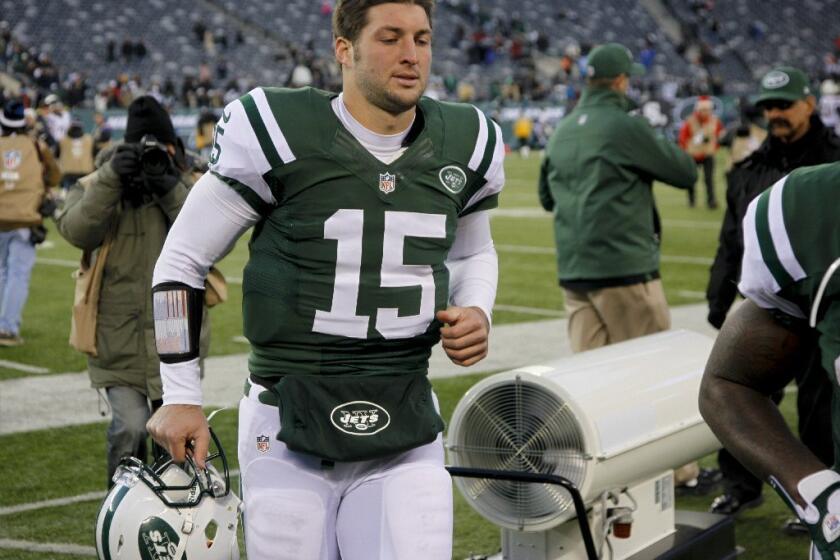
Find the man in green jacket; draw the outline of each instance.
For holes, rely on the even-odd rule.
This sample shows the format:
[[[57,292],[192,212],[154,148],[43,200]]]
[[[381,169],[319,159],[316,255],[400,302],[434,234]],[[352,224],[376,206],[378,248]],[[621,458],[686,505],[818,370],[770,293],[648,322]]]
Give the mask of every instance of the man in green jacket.
[[[94,262],[107,235],[112,240],[103,271],[96,324],[96,353],[88,356],[88,368],[92,387],[105,390],[113,414],[107,435],[108,485],[121,458],[125,456],[135,456],[145,460],[147,455],[145,424],[153,410],[161,405],[162,393],[158,356],[156,352],[151,301],[152,273],[168,232],[186,198],[192,179],[169,116],[153,97],[145,96],[134,101],[129,108],[125,142],[101,152],[97,158],[95,171],[81,179],[69,189],[64,205],[55,216],[59,232],[74,246],[93,253]],[[204,356],[209,342],[209,331],[202,333]],[[164,150],[149,143],[147,134],[153,136]]]
[[[539,195],[542,206],[554,214],[559,283],[564,289],[570,342],[573,351],[578,352],[668,329],[670,317],[659,274],[659,222],[652,191],[654,179],[688,190],[695,182],[698,176],[692,158],[673,144],[658,136],[643,117],[628,115],[630,102],[625,95],[631,75],[642,74],[643,66],[633,63],[631,52],[619,43],[609,43],[594,49],[588,59],[587,86],[576,108],[560,122],[548,144],[539,179]]]

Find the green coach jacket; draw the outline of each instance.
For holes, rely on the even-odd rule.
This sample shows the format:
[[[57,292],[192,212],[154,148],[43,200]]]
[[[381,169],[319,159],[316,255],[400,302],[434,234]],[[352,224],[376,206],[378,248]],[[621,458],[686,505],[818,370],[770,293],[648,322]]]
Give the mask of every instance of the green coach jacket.
[[[154,400],[160,399],[162,395],[158,356],[155,347],[151,292],[153,270],[170,227],[185,201],[192,179],[190,173],[184,173],[179,184],[164,196],[151,199],[136,207],[124,201],[120,178],[108,164],[114,148],[99,153],[96,171],[82,178],[70,188],[63,207],[56,213],[55,220],[60,234],[73,245],[83,250],[93,251],[93,259],[98,258],[98,251],[111,224],[117,219],[116,233],[104,267],[98,311],[96,334],[97,357],[88,356],[88,368],[92,386],[96,388],[115,386],[131,386]],[[202,332],[201,355],[205,356],[210,341],[206,309]]]
[[[624,95],[609,89],[587,89],[573,112],[560,121],[548,144],[539,179],[539,198],[543,207],[554,214],[559,280],[563,282],[628,278],[659,273],[659,236],[652,184],[655,179],[680,188],[690,188],[697,180],[696,164],[689,155],[656,133],[643,117],[628,115],[629,101]]]

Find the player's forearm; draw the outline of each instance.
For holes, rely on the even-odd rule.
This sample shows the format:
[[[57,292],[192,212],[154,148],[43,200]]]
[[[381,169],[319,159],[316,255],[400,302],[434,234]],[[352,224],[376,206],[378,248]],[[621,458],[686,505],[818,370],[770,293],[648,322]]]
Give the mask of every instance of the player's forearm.
[[[483,311],[489,323],[491,322],[493,306],[497,289],[498,269],[498,261],[495,249],[491,247],[481,253],[456,261],[446,261],[450,271],[450,302],[454,305],[461,307],[477,307]]]
[[[496,293],[498,278],[498,260],[490,232],[489,214],[485,211],[464,217],[459,220],[455,241],[446,262],[450,275],[449,287],[451,304],[461,307],[478,307],[485,313],[489,324]]]
[[[772,475],[793,495],[797,495],[797,483],[806,476],[826,468],[791,432],[777,406],[765,395],[753,389],[717,377],[711,376],[704,379],[700,395],[700,411],[709,426],[724,446],[755,475],[765,481]]]
[[[751,301],[746,301],[725,322],[716,340],[707,364],[700,390],[700,411],[707,423],[728,450],[740,460],[757,476],[764,480],[773,474],[791,494],[796,494],[796,484],[801,478],[826,467],[794,437],[778,409],[768,396],[788,385],[801,365],[810,347],[803,344],[802,333],[777,321],[770,312],[759,307]]]

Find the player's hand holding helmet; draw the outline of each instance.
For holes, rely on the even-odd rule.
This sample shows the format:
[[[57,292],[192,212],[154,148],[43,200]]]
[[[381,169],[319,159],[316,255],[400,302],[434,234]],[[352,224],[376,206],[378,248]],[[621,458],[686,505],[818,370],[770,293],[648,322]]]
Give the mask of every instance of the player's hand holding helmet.
[[[126,560],[173,560],[190,559],[213,560],[238,560],[237,528],[241,501],[230,489],[230,479],[226,457],[218,439],[211,429],[211,436],[216,448],[206,459],[207,469],[199,469],[191,457],[182,465],[175,464],[167,455],[150,466],[133,457],[123,459],[114,476],[115,484],[106,497],[99,511],[96,527],[96,546],[99,559]]]
[[[776,480],[771,478],[771,484],[800,518],[809,530],[812,541],[810,560],[840,560],[840,474],[832,470],[822,470],[803,478],[798,484],[798,491],[807,504],[805,508],[793,501]]]

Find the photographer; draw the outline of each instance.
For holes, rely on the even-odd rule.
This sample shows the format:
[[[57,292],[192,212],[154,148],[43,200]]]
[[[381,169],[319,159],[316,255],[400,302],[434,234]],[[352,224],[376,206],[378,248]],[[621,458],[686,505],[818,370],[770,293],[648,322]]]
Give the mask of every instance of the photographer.
[[[64,206],[55,216],[59,231],[74,246],[92,253],[92,269],[105,242],[109,245],[102,273],[95,327],[95,352],[88,353],[88,369],[93,388],[105,390],[113,415],[107,434],[108,485],[120,459],[130,454],[145,460],[147,452],[145,424],[152,411],[159,406],[162,392],[158,358],[155,348],[151,302],[152,272],[168,231],[185,200],[193,179],[186,166],[184,151],[166,111],[149,95],[137,99],[130,105],[124,142],[101,152],[97,157],[95,171],[83,177],[68,190]],[[206,328],[201,337],[201,356],[206,355],[209,338]]]

